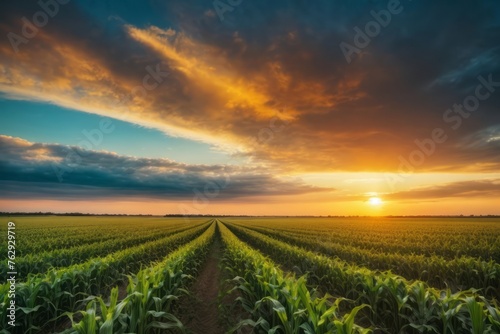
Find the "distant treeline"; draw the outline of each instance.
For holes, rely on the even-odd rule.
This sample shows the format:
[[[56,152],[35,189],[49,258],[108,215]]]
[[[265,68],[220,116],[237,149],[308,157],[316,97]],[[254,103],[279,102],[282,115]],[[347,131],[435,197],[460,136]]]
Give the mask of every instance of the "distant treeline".
[[[202,214],[193,215],[173,214],[166,214],[162,217],[245,217],[254,218],[258,217],[269,218],[372,218],[375,216],[363,216],[355,215],[351,216],[335,215],[322,216],[306,215],[301,216],[299,215],[295,216],[281,215],[224,215]],[[0,212],[0,216],[116,216],[145,217],[160,216],[162,215],[144,214],[101,214],[89,213],[71,212],[65,213],[43,212]],[[500,215],[409,215],[405,216],[389,215],[387,216],[377,216],[380,218],[500,218]]]
[[[74,212],[64,213],[42,212],[0,212],[0,216],[154,216],[151,214],[104,214],[86,213]]]
[[[500,218],[500,215],[417,215],[397,216],[393,215],[383,216],[366,216],[354,215],[350,216],[340,215],[316,215],[297,215],[293,216],[287,215],[221,215],[203,214],[193,215],[171,214],[167,214],[163,217],[187,217],[185,216],[194,217],[243,217],[256,218],[260,217],[267,218],[372,218],[376,217],[381,218]]]

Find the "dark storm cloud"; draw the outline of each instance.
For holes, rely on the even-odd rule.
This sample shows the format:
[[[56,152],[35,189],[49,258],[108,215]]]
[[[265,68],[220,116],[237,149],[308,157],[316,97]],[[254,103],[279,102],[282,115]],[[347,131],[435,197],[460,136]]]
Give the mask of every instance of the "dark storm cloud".
[[[31,143],[23,139],[0,135],[0,184],[2,188],[2,198],[47,198],[72,199],[114,197],[132,197],[155,198],[174,200],[189,199],[193,197],[195,190],[213,192],[215,188],[222,189],[219,199],[253,196],[280,195],[289,195],[332,190],[331,189],[308,186],[297,180],[280,179],[267,172],[255,168],[247,167],[212,165],[187,165],[164,159],[151,159],[122,156],[109,152],[84,150],[79,148],[54,144]],[[60,183],[58,175],[62,178]]]

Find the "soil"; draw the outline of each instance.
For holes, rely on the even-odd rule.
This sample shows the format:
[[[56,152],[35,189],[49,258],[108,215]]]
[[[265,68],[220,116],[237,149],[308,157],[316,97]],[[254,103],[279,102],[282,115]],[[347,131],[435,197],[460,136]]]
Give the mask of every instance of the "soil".
[[[221,247],[220,240],[216,239],[209,250],[206,261],[204,264],[190,289],[192,295],[189,301],[189,305],[184,304],[180,307],[188,312],[183,316],[190,320],[182,319],[189,331],[195,334],[220,334],[224,333],[219,320],[218,299],[220,284],[220,276],[221,274],[219,266],[221,257]]]
[[[223,334],[225,326],[221,325],[221,319],[219,315],[219,304],[221,301],[219,297],[223,278],[220,267],[220,263],[222,256],[221,242],[217,237],[207,253],[207,257],[192,285],[190,289],[191,296],[181,298],[179,306],[180,319],[185,325],[189,333],[198,334]],[[71,327],[71,321],[65,317],[57,326],[57,332]],[[123,283],[119,285],[119,301],[127,295],[126,290],[127,284]],[[250,333],[248,328],[238,333]],[[54,331],[41,331],[45,333],[51,333]],[[79,314],[75,314],[76,318],[82,317]],[[233,296],[226,296],[226,299]]]

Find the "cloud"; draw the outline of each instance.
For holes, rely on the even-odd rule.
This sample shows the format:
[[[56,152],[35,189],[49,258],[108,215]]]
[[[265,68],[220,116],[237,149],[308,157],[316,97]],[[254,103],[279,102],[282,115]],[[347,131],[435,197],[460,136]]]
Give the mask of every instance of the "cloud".
[[[448,198],[473,198],[477,197],[488,198],[496,198],[500,197],[500,179],[486,179],[484,180],[477,180],[448,183],[439,185],[422,187],[400,192],[384,195],[384,198],[390,200],[432,200]]]
[[[460,147],[466,150],[487,150],[487,151],[495,149],[498,150],[497,156],[500,156],[500,125],[495,126],[491,126],[476,132],[470,135],[465,137],[460,144]]]
[[[426,201],[442,201],[448,199],[471,199],[475,198],[486,199],[492,199],[500,197],[500,178],[483,178],[481,179],[474,179],[442,183],[437,183],[430,185],[413,187],[406,190],[389,193],[377,192],[369,192],[362,194],[350,195],[344,196],[339,193],[334,194],[334,198],[339,201],[368,201],[370,197],[379,197],[386,201],[402,202],[413,201],[419,202]]]
[[[63,199],[116,198],[135,197],[173,200],[192,199],[196,191],[209,193],[214,200],[246,197],[292,195],[330,191],[334,189],[309,186],[297,179],[275,177],[272,173],[253,167],[244,167],[221,165],[188,165],[165,159],[137,158],[119,155],[111,152],[86,150],[78,147],[54,144],[34,143],[18,138],[0,135],[0,184],[2,188],[1,196],[5,198],[46,198]]]
[[[500,33],[499,4],[495,1],[469,2],[465,1],[436,3],[429,0],[404,4],[405,9],[363,50],[363,54],[348,65],[339,47],[341,41],[351,42],[354,36],[354,28],[372,20],[370,11],[383,9],[387,1],[291,3],[260,1],[244,2],[221,22],[206,1],[169,1],[156,11],[165,16],[155,20],[164,24],[149,24],[149,18],[123,12],[120,19],[96,19],[98,10],[89,11],[75,1],[61,7],[59,14],[16,53],[6,39],[0,40],[0,91],[8,97],[48,102],[78,110],[111,117],[162,130],[169,134],[206,142],[232,153],[247,156],[278,171],[289,173],[341,171],[395,171],[399,164],[398,156],[411,153],[415,148],[414,140],[429,137],[433,128],[447,126],[442,119],[443,111],[473,92],[478,76],[492,74],[495,80],[500,80]],[[472,163],[481,171],[486,164],[490,170],[498,169],[497,148],[491,146],[465,151],[458,143],[468,136],[500,122],[499,92],[481,103],[480,111],[465,121],[458,132],[447,128],[450,139],[419,170],[467,170]],[[36,5],[4,0],[0,6],[0,32],[21,31],[21,17],[30,15],[40,8]],[[156,65],[166,74],[156,88],[138,94],[145,78]],[[279,133],[272,128],[273,122],[286,126]]]

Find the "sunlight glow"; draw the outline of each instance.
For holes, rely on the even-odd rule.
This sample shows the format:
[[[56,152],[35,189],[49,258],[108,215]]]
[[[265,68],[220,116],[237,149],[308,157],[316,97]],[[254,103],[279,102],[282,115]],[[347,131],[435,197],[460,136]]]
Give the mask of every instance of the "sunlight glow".
[[[370,205],[377,206],[381,205],[382,203],[382,202],[381,198],[377,197],[370,197],[368,201]]]

